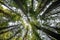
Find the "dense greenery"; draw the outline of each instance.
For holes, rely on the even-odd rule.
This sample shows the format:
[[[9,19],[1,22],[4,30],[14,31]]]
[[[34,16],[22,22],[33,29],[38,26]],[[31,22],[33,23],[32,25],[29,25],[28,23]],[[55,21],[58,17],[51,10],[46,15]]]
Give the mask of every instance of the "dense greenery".
[[[60,1],[58,0],[0,0],[0,40],[60,40]]]

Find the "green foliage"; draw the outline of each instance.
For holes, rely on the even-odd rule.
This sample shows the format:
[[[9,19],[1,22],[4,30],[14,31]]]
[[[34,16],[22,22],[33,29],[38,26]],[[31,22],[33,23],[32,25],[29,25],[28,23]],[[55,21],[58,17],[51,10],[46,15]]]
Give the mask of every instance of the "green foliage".
[[[7,32],[5,33],[0,35],[0,40],[7,40],[7,38],[9,38],[11,36],[12,32]]]
[[[60,1],[58,0],[0,0],[0,40],[43,40],[43,39],[44,38],[44,39],[45,40],[45,39],[48,40],[49,40],[49,38],[52,40],[56,40],[54,39],[60,40],[60,20],[59,22],[60,18],[60,6],[59,8],[60,4]],[[42,38],[43,35],[46,36],[44,37]],[[51,36],[52,37],[47,37],[47,36]],[[39,29],[39,33],[38,31]],[[42,30],[42,34],[41,32]],[[44,34],[45,33],[47,34]]]

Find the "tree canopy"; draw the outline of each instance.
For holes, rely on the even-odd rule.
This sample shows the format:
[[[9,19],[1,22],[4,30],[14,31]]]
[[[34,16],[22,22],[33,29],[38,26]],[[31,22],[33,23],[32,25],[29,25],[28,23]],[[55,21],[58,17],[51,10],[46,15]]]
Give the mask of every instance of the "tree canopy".
[[[60,40],[60,1],[58,0],[0,0],[0,40]]]

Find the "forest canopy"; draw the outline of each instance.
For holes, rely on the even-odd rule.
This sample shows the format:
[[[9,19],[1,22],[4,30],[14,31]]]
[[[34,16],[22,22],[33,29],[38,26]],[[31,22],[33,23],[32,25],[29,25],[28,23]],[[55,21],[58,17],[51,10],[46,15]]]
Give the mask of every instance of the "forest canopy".
[[[60,1],[58,0],[0,0],[0,40],[60,40]]]

